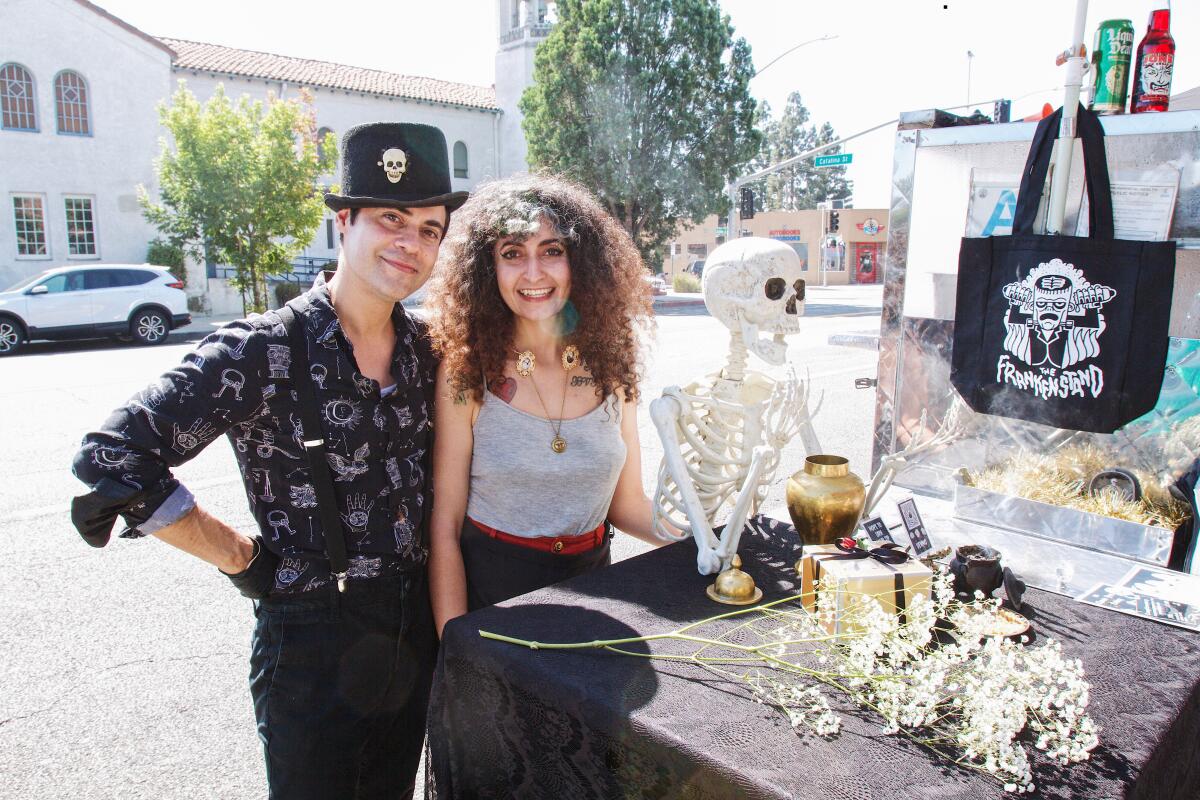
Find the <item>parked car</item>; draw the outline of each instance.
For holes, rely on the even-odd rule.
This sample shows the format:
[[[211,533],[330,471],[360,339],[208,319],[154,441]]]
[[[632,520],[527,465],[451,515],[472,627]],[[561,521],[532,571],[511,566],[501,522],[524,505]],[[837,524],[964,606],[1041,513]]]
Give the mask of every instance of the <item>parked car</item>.
[[[667,294],[667,286],[665,281],[661,275],[657,274],[645,274],[643,277],[649,292],[652,296],[660,296]]]
[[[191,320],[182,283],[164,268],[150,265],[104,264],[85,267],[72,266],[49,269],[20,281],[0,294],[0,356],[15,353],[26,340],[58,340],[111,336],[131,339],[142,344],[164,343],[170,330],[190,324]]]
[[[690,272],[698,278],[702,277],[705,264],[705,259],[699,259],[688,266],[685,271]]]

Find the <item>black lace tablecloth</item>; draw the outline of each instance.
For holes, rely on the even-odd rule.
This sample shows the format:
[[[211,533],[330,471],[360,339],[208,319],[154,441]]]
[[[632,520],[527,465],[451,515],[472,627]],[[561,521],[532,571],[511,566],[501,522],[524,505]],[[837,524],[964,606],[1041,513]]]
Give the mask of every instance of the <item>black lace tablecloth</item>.
[[[543,642],[570,642],[663,633],[723,611],[703,594],[711,579],[696,573],[694,544],[682,542],[454,621],[446,627],[430,714],[430,790],[439,798],[805,798],[862,800],[902,798],[990,798],[1004,796],[1000,784],[896,736],[882,735],[878,724],[842,706],[842,733],[829,739],[794,731],[780,713],[754,701],[745,686],[692,665],[596,651],[536,651],[479,637],[479,629]],[[1067,654],[1081,658],[1092,686],[1090,713],[1100,728],[1100,743],[1090,761],[1062,770],[1035,760],[1038,798],[1200,798],[1200,634],[1088,606],[1045,592],[1029,590],[1025,609],[1038,636],[1058,638]],[[791,527],[758,517],[742,537],[742,558],[768,600],[797,592],[792,566],[800,549]],[[630,645],[639,653],[680,652],[669,642]]]

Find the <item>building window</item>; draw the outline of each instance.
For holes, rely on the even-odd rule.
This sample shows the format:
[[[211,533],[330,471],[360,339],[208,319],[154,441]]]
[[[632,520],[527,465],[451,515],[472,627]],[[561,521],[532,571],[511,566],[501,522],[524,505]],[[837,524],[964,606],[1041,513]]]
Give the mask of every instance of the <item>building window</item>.
[[[76,197],[67,197],[65,201],[65,207],[67,228],[68,256],[93,256],[97,255],[93,205],[92,198]]]
[[[462,141],[458,141],[454,144],[453,151],[454,177],[459,178],[468,178],[468,156],[466,144]]]
[[[801,268],[804,272],[808,270],[808,247],[807,243],[793,241],[788,243],[797,254],[801,262]]]
[[[321,127],[317,132],[316,142],[317,146],[318,159],[323,161],[325,157],[325,148],[324,143],[327,136],[328,135],[333,133],[332,129],[325,127]]]
[[[521,23],[520,18],[520,6],[521,0],[511,0],[510,30],[519,28]]]
[[[8,63],[0,67],[0,124],[4,129],[33,131],[37,130],[34,84],[30,73],[24,68],[14,63]]]
[[[538,24],[544,24],[547,22],[548,10],[548,6],[546,0],[536,0],[536,20]]]
[[[43,257],[48,256],[43,201],[41,196],[13,196],[13,204],[18,257]]]
[[[73,71],[65,71],[58,74],[54,81],[58,133],[63,134],[91,135],[87,86],[82,76]]]
[[[327,245],[327,249],[332,250],[335,248],[334,230],[334,223],[333,219],[326,218],[325,223],[325,229]]]
[[[686,246],[688,254],[703,257],[707,255],[707,244],[690,244]]]

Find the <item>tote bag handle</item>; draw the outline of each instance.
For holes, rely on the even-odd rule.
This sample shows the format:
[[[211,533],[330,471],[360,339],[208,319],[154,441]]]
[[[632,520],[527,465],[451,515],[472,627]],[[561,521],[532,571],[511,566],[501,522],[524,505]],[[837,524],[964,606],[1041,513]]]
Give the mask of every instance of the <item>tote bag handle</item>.
[[[1115,237],[1110,183],[1105,150],[1103,129],[1097,116],[1080,105],[1077,113],[1078,131],[1082,144],[1086,185],[1089,202],[1089,238],[1111,240]],[[1061,123],[1062,107],[1039,123],[1032,142],[1019,189],[1014,219],[1013,235],[1034,235],[1033,227],[1049,168],[1051,153]],[[1072,143],[1064,141],[1062,147]]]

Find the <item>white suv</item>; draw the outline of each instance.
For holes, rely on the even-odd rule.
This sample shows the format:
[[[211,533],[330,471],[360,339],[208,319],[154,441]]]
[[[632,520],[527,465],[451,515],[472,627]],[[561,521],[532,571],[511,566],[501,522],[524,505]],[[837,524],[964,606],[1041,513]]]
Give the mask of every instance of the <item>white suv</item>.
[[[0,355],[12,354],[27,340],[87,338],[104,336],[131,337],[142,344],[157,344],[165,341],[170,330],[190,324],[191,320],[182,283],[164,268],[148,265],[105,264],[85,267],[63,267],[50,269],[21,281],[0,294]]]

